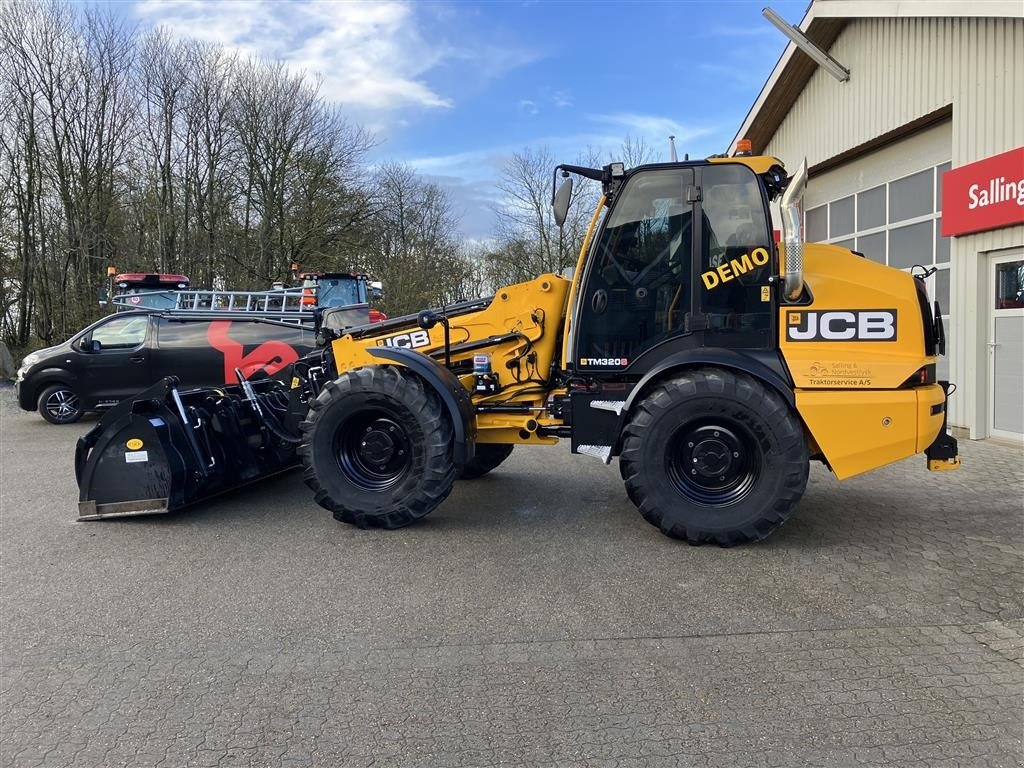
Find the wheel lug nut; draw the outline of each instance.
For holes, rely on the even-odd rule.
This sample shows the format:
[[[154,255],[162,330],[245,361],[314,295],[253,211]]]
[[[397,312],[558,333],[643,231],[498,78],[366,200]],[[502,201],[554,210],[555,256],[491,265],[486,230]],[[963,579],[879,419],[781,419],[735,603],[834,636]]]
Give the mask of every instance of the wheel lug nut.
[[[720,476],[719,480],[724,482],[725,476]]]
[[[717,437],[721,434],[717,431],[714,431],[713,434],[716,438]]]
[[[698,461],[698,459],[697,458],[693,458],[692,461],[693,463],[697,463]]]
[[[688,447],[692,448],[693,446],[694,448],[694,443],[692,442],[688,442]]]
[[[739,453],[738,451],[734,451],[733,454],[733,456],[734,458],[738,458],[740,454]]]
[[[364,441],[360,443],[362,447],[366,447],[367,443],[368,442]]]
[[[691,472],[691,474],[696,475],[697,473],[696,469],[692,469]]]

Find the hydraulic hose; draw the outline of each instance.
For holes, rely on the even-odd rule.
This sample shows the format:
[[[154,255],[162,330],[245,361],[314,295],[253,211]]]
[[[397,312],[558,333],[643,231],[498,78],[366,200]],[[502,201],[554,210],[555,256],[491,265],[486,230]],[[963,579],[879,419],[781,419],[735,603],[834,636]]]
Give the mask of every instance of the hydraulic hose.
[[[276,418],[268,410],[263,415],[263,423],[267,428],[276,438],[290,445],[298,445],[302,443],[302,438],[288,433],[278,424]]]

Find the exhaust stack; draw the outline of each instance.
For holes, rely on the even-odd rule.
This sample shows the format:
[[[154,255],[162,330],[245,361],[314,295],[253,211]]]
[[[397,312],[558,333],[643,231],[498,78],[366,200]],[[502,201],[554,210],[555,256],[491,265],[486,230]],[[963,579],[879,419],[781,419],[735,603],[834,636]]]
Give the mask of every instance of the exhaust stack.
[[[796,301],[801,295],[803,288],[803,241],[801,235],[801,203],[807,180],[807,163],[805,158],[788,184],[782,197],[781,208],[783,235],[785,250],[784,296],[787,301]]]

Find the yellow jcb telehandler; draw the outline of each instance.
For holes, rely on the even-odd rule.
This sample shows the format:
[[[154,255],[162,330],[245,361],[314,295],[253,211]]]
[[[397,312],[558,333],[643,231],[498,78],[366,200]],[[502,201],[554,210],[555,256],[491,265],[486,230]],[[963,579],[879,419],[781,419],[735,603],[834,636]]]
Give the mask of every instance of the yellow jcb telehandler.
[[[932,471],[958,467],[957,443],[945,430],[948,383],[936,381],[936,356],[945,352],[939,308],[926,296],[924,267],[912,274],[880,265],[842,247],[802,243],[799,205],[806,179],[806,162],[791,178],[772,156],[736,156],[626,168],[619,162],[598,169],[559,165],[564,181],[552,198],[557,221],[564,221],[575,176],[596,181],[603,189],[571,279],[550,273],[500,289],[493,295],[353,329],[334,328],[329,310],[321,317],[322,350],[294,364],[291,384],[243,381],[238,389],[179,392],[170,379],[111,410],[77,448],[82,518],[169,511],[300,462],[316,500],[339,520],[364,527],[396,528],[416,521],[444,502],[456,480],[479,477],[502,463],[517,445],[549,445],[568,438],[572,452],[618,463],[627,493],[646,519],[674,538],[731,545],[764,537],[788,518],[806,488],[809,460],[820,460],[842,479],[924,452]],[[783,242],[774,242],[769,205],[781,196]]]

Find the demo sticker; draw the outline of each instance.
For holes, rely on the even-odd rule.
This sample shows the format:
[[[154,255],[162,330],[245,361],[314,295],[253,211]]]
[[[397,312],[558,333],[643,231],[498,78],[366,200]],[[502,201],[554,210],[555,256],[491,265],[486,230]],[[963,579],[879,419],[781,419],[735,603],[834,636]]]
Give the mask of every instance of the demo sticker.
[[[148,451],[127,451],[125,454],[125,459],[126,463],[139,463],[148,462]]]
[[[126,447],[131,451],[137,451],[142,448],[144,444],[142,440],[138,438],[130,438],[126,443]]]

